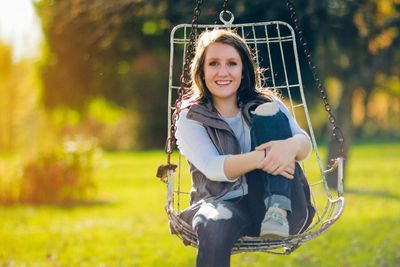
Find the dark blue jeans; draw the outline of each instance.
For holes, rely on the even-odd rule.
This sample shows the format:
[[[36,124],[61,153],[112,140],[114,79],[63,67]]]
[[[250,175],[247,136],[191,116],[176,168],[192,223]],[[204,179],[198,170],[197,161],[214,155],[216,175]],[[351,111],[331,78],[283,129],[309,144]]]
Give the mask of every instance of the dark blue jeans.
[[[253,115],[253,122],[251,130],[251,142],[252,150],[257,146],[270,141],[286,139],[292,137],[292,133],[288,119],[284,113],[279,110],[275,115],[269,116]],[[278,203],[280,207],[290,212],[291,208],[290,198],[291,196],[291,180],[288,179],[281,175],[273,175],[260,170],[256,170],[251,173],[253,178],[256,176],[262,177],[263,182],[266,193],[266,204],[268,208],[268,204],[267,202],[269,199],[269,204]]]
[[[192,215],[186,213],[187,218],[186,221],[192,222],[193,228],[197,234],[198,242],[197,267],[226,267],[230,266],[230,260],[231,250],[238,239],[242,236],[258,236],[260,231],[260,226],[261,222],[264,217],[266,209],[264,202],[264,198],[275,195],[282,196],[290,200],[291,194],[291,181],[279,175],[275,176],[260,170],[257,170],[250,173],[246,174],[249,190],[248,195],[241,198],[227,201],[215,201],[207,203],[203,203],[198,210],[194,210]],[[252,149],[258,145],[272,140],[285,139],[292,136],[288,120],[284,113],[280,112],[273,116],[254,116],[251,130],[252,142]]]
[[[251,219],[249,211],[247,196],[241,198],[227,201],[216,201],[208,203],[202,205],[193,218],[192,225],[198,237],[198,251],[196,265],[198,267],[226,267],[230,266],[230,261],[231,249],[239,238],[245,235],[250,236],[254,235],[257,231]]]

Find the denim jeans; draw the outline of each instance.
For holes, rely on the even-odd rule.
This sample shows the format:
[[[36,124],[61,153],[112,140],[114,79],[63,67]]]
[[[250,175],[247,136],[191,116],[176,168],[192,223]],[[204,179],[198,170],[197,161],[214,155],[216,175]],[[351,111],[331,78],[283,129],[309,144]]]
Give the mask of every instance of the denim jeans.
[[[244,235],[251,236],[256,232],[249,213],[247,195],[238,199],[221,201],[215,201],[203,204],[195,214],[193,218],[192,225],[198,237],[198,251],[196,263],[196,267],[226,267],[230,266],[231,249],[239,238]]]
[[[286,139],[292,137],[292,133],[288,119],[284,113],[279,110],[275,115],[267,116],[254,114],[253,118],[253,122],[251,130],[252,151],[257,146],[270,141]],[[252,177],[257,176],[263,177],[263,181],[266,192],[265,204],[268,206],[276,202],[282,208],[290,212],[291,210],[291,203],[290,199],[291,195],[291,180],[288,179],[281,175],[275,175],[269,174],[261,170],[256,170],[252,173]]]
[[[191,212],[184,214],[185,220],[192,223],[192,226],[196,233],[198,238],[198,250],[196,264],[197,267],[226,267],[230,266],[230,262],[231,250],[238,239],[242,236],[258,236],[260,231],[260,226],[266,210],[265,200],[278,202],[287,210],[291,211],[291,181],[279,175],[272,175],[260,170],[256,170],[246,174],[248,186],[248,195],[238,199],[219,201],[204,203],[190,215]],[[288,120],[286,115],[280,111],[272,116],[264,116],[254,115],[251,131],[252,149],[261,144],[273,140],[277,140],[289,138],[292,134]]]

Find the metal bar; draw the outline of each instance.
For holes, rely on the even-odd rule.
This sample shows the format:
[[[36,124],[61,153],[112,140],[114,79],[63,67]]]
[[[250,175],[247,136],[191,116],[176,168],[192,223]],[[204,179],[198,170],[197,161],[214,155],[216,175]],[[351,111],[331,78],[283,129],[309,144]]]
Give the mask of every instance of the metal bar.
[[[268,42],[269,38],[268,29],[268,25],[265,25],[264,27],[266,35],[267,45],[268,56],[269,62],[269,66],[271,70],[271,77],[274,89],[275,88],[279,88],[279,86],[277,87],[275,82],[274,69],[273,67],[271,54],[270,47],[270,42]]]
[[[254,43],[253,43],[255,47],[256,61],[257,66],[260,66],[259,58],[258,49],[258,45],[256,39],[256,33],[255,28],[253,25],[251,28],[252,30]],[[259,82],[258,86],[261,87],[261,82],[263,81],[259,80]]]
[[[284,71],[285,81],[286,90],[288,93],[291,109],[292,115],[296,121],[296,115],[294,111],[293,104],[293,100],[291,94],[291,92],[288,87],[289,83],[287,72],[286,65],[285,55],[283,49],[282,42],[279,42],[280,51],[282,63]],[[279,25],[276,26],[277,29],[279,40],[281,36]]]
[[[169,83],[169,88],[172,88],[173,78],[173,70],[174,50],[174,46],[173,37],[175,33],[178,28],[175,27],[171,32],[170,39],[170,49],[169,76],[169,80],[168,85]],[[170,128],[171,130],[171,122],[172,110],[171,112],[172,104],[172,91],[168,89],[168,122],[167,133],[168,139],[171,138],[170,133],[171,133]],[[170,144],[171,143],[167,142],[168,150],[166,151],[169,151],[170,147],[169,148]]]
[[[343,183],[343,177],[344,159],[341,157],[339,157],[338,160],[338,195],[341,196],[342,196],[344,192]]]

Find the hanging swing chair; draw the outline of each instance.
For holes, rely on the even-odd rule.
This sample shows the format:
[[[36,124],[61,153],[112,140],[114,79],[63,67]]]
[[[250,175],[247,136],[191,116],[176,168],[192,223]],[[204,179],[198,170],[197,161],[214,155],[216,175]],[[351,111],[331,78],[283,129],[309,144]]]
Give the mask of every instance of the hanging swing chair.
[[[172,153],[175,147],[175,141],[174,137],[178,112],[172,112],[180,109],[183,95],[187,92],[190,83],[189,70],[194,50],[195,41],[201,31],[217,28],[233,29],[245,40],[255,53],[255,59],[257,64],[268,70],[267,88],[280,90],[285,96],[285,101],[290,112],[303,128],[308,130],[313,145],[313,153],[302,166],[305,173],[308,169],[306,165],[315,166],[309,170],[319,170],[306,174],[309,178],[312,204],[316,211],[313,221],[304,232],[279,240],[265,240],[258,237],[241,237],[232,249],[232,253],[258,251],[276,254],[289,254],[303,243],[316,237],[327,230],[334,222],[338,220],[344,209],[343,186],[343,138],[340,128],[336,127],[335,118],[327,99],[326,91],[317,75],[315,67],[311,61],[311,56],[301,33],[292,2],[287,1],[294,25],[312,72],[330,122],[332,126],[332,133],[341,148],[338,158],[332,159],[327,169],[323,168],[308,110],[303,87],[294,29],[287,22],[277,21],[237,24],[233,24],[234,16],[227,8],[227,0],[224,0],[224,7],[219,16],[222,24],[210,25],[201,25],[197,23],[200,12],[200,6],[203,0],[197,0],[193,18],[192,24],[181,24],[173,28],[170,37],[170,60],[168,94],[168,136],[166,145],[167,159],[167,164],[159,167],[157,177],[167,184],[167,190],[166,211],[172,232],[180,237],[185,245],[197,246],[197,237],[191,226],[181,219],[179,215],[189,204],[190,177],[184,179],[180,176],[190,176],[182,168],[183,162],[180,154],[174,158],[179,164],[172,164]],[[327,176],[330,172],[337,175],[337,190],[333,190],[328,187]]]

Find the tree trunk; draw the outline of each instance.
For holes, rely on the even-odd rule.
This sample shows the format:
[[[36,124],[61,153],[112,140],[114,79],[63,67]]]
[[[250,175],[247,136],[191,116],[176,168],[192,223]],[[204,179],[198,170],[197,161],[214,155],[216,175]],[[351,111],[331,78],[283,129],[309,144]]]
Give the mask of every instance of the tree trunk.
[[[346,172],[346,163],[349,159],[348,158],[348,152],[352,142],[352,134],[353,130],[352,119],[352,101],[354,89],[354,85],[350,82],[342,79],[344,88],[340,102],[335,113],[337,126],[341,129],[344,137],[343,151],[344,163],[344,175]],[[330,123],[329,126],[328,148],[327,159],[328,166],[333,158],[334,159],[340,156],[340,145],[333,136],[331,131],[332,127]],[[328,186],[331,188],[336,189],[338,184],[337,175],[337,169],[333,172],[328,174],[327,177]],[[342,176],[346,178],[346,175]]]

